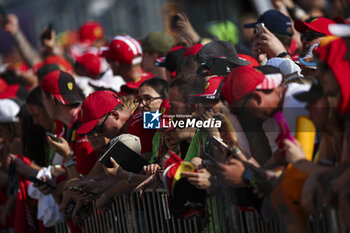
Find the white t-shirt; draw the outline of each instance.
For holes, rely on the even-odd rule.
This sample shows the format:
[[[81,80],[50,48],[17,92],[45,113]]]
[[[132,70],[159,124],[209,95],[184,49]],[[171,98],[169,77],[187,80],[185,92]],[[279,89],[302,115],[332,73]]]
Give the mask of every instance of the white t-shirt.
[[[113,71],[110,69],[109,68],[99,80],[93,80],[89,82],[95,86],[110,88],[117,92],[121,91],[120,90],[120,87],[125,84],[125,83],[124,79],[120,76],[113,76]]]
[[[289,126],[291,133],[295,135],[296,124],[296,120],[298,116],[308,116],[308,112],[305,108],[307,102],[301,102],[294,98],[294,94],[304,91],[308,91],[311,86],[306,84],[289,83],[286,91],[283,104],[283,113]],[[268,139],[272,152],[275,152],[278,148],[277,143],[276,145],[275,140],[279,133],[279,128],[274,118],[272,117],[265,120],[263,124],[263,128]]]

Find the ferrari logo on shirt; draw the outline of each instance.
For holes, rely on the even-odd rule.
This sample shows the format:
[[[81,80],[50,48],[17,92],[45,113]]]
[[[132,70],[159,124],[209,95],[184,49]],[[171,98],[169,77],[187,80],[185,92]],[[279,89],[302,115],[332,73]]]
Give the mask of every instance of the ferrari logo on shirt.
[[[73,89],[73,83],[72,82],[68,82],[67,85],[68,89],[71,90]]]
[[[209,87],[210,83],[208,82],[207,81],[205,88],[206,89]]]

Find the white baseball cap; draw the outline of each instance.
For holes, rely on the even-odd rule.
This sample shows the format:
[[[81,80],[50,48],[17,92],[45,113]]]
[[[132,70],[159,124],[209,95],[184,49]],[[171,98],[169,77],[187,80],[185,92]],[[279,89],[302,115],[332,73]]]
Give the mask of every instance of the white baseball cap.
[[[270,59],[269,59],[266,65],[270,65],[279,68],[282,73],[287,77],[286,80],[289,80],[297,78],[301,78],[305,77],[301,74],[301,69],[295,62],[288,58],[281,58],[275,57]]]
[[[122,134],[116,137],[111,140],[110,145],[113,145],[116,141],[120,141],[121,142],[125,145],[127,146],[134,151],[139,154],[141,154],[141,143],[139,137],[136,136],[131,134]]]
[[[10,99],[0,99],[0,123],[7,123],[18,122],[19,120],[17,116],[18,112],[19,114],[20,109],[19,105],[14,101]]]

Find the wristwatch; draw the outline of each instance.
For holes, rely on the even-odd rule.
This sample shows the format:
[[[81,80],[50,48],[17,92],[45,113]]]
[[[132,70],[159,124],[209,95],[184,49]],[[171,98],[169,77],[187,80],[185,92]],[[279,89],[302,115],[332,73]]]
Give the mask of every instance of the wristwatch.
[[[288,52],[285,51],[277,55],[277,57],[282,58],[283,58],[290,55]]]
[[[63,164],[65,168],[67,168],[71,166],[75,165],[75,161],[72,159],[69,160],[65,162],[63,163],[65,164]]]

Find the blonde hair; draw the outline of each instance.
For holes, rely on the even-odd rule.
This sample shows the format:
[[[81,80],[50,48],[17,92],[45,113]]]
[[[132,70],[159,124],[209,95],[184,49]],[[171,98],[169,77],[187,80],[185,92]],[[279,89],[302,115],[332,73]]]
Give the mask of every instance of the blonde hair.
[[[136,108],[136,104],[135,106],[134,101],[135,97],[132,95],[129,95],[125,96],[121,96],[120,98],[124,104],[124,106],[130,109],[130,110],[134,110]]]

